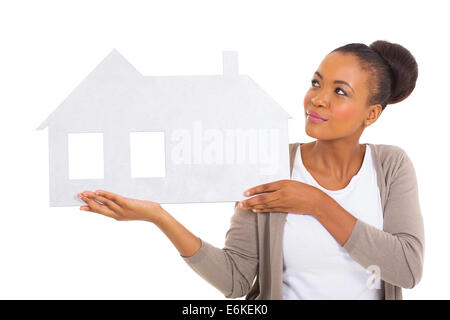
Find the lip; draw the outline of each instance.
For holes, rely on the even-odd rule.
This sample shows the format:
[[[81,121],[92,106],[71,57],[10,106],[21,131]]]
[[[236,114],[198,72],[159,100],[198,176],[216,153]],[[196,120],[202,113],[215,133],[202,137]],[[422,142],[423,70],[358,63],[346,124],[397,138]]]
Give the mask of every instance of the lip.
[[[318,123],[322,122],[326,122],[328,120],[326,119],[325,119],[319,114],[313,111],[307,110],[307,119],[312,122],[318,122]]]

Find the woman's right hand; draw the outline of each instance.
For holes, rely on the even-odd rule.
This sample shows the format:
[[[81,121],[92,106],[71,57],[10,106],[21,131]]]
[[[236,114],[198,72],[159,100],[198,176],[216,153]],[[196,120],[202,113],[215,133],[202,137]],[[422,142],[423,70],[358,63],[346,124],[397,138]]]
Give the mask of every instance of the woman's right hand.
[[[79,210],[94,212],[113,218],[119,221],[138,220],[148,221],[154,223],[157,219],[161,217],[164,211],[160,204],[155,202],[128,198],[103,190],[98,190],[94,192],[88,191],[84,191],[77,196],[86,203],[86,206],[81,206]]]

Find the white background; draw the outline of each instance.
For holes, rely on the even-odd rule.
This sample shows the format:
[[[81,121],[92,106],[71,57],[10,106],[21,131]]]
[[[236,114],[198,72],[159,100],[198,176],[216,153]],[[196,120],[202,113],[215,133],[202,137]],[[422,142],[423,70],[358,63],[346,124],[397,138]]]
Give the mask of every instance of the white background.
[[[448,205],[449,157],[448,146],[450,109],[448,96],[449,48],[444,30],[450,30],[446,1],[270,1],[75,1],[1,1],[0,3],[0,147],[1,208],[0,213],[0,298],[47,299],[51,298],[224,299],[223,295],[191,270],[165,236],[153,224],[142,222],[120,222],[92,213],[79,211],[77,207],[48,208],[48,150],[47,131],[34,130],[114,47],[145,75],[173,75],[222,74],[222,50],[238,50],[240,72],[251,76],[295,118],[289,124],[291,142],[313,140],[304,133],[303,99],[314,71],[327,53],[339,46],[352,42],[370,43],[379,39],[400,43],[412,52],[419,64],[419,76],[414,93],[403,102],[387,107],[380,119],[363,134],[360,142],[390,144],[402,147],[410,156],[415,166],[419,184],[420,201],[425,223],[426,240],[424,273],[421,281],[413,290],[403,290],[405,299],[450,298],[448,273],[449,267],[450,221]],[[233,203],[167,205],[163,207],[194,233],[214,245],[222,247],[233,211]]]

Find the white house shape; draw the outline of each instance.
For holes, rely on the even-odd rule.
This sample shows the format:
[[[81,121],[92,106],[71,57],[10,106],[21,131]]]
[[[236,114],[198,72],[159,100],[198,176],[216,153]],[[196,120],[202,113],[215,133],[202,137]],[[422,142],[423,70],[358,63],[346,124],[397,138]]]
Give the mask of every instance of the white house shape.
[[[163,203],[216,202],[244,200],[243,192],[250,187],[282,179],[289,179],[288,138],[288,119],[292,117],[285,111],[261,88],[249,76],[238,73],[237,52],[223,51],[223,75],[177,76],[143,76],[117,51],[113,50],[37,129],[48,128],[49,146],[50,206],[78,206],[81,202],[76,196],[80,191],[102,189],[130,197]],[[68,135],[74,133],[103,133],[103,179],[69,179]],[[134,132],[163,132],[165,155],[164,175],[156,177],[132,177],[130,166],[130,135]]]

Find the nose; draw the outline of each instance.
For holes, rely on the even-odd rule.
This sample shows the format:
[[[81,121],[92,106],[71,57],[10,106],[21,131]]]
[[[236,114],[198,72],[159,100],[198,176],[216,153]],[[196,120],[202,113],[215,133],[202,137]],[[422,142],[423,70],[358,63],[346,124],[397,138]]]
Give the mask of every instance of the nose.
[[[314,96],[311,99],[312,104],[317,107],[326,107],[328,104],[328,98],[325,92],[325,90],[322,90],[319,92]]]

